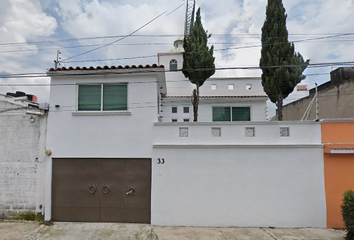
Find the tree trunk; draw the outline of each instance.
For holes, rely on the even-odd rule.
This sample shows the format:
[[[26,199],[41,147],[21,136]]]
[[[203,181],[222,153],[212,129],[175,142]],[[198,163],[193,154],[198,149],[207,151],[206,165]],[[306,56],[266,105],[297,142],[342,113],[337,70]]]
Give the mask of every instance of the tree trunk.
[[[199,97],[199,84],[200,83],[196,82],[196,89],[193,90],[192,99],[191,98],[193,109],[193,114],[194,118],[193,121],[196,122],[198,121],[198,113]]]
[[[283,111],[282,113],[283,107],[283,97],[281,93],[280,94],[278,100],[276,104],[277,104],[278,116],[278,121],[283,121]]]

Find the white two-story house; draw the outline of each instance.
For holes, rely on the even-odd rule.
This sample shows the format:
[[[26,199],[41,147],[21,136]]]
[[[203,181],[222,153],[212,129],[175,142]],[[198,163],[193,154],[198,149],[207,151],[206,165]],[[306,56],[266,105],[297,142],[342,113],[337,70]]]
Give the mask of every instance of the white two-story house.
[[[211,78],[206,80],[204,84],[200,88],[200,100],[198,114],[198,122],[229,121],[266,121],[266,102],[268,98],[263,90],[260,77],[229,78]],[[162,122],[186,122],[193,121],[193,111],[191,101],[191,97],[192,91],[195,87],[183,74],[181,70],[183,65],[183,40],[175,40],[173,49],[166,53],[158,53],[159,64],[164,65],[166,72],[166,80],[167,94],[163,95],[161,99],[161,107],[160,114]]]
[[[148,223],[155,225],[188,226],[229,226],[324,227],[326,222],[323,171],[323,147],[321,143],[321,127],[319,122],[266,122],[265,110],[267,97],[262,90],[260,78],[209,78],[200,89],[199,122],[192,122],[192,108],[190,98],[194,86],[182,75],[182,41],[176,41],[173,51],[158,54],[160,65],[66,68],[50,69],[47,74],[51,77],[50,104],[47,130],[45,184],[45,219],[57,221]]]

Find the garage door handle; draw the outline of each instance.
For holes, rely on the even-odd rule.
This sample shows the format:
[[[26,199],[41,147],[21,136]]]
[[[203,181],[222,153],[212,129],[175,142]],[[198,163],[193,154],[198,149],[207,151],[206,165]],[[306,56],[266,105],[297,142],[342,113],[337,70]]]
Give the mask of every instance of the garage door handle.
[[[134,188],[130,188],[126,193],[126,195],[131,195],[135,194],[135,189]]]
[[[96,193],[97,189],[97,185],[89,185],[89,190],[90,194],[92,194]]]
[[[104,185],[106,186],[103,186],[102,191],[105,195],[106,194],[110,193],[111,189],[108,185]]]

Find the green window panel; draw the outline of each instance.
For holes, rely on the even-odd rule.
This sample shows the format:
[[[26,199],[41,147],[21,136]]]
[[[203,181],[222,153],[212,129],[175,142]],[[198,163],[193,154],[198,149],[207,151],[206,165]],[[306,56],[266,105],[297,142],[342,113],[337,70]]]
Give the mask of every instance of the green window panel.
[[[110,111],[127,110],[127,85],[103,85],[103,111]]]
[[[79,98],[78,105],[78,110],[81,111],[100,111],[101,109],[101,85],[80,85],[79,87],[78,100]]]
[[[250,111],[250,107],[213,107],[212,112],[213,121],[249,121],[251,120]]]
[[[231,116],[230,107],[213,107],[213,121],[231,121]]]
[[[248,107],[232,107],[232,121],[249,121],[251,120],[250,113],[250,108]]]
[[[98,85],[79,85],[78,102],[78,111],[114,111],[127,110],[127,85],[100,84]],[[103,93],[103,96],[100,94]]]

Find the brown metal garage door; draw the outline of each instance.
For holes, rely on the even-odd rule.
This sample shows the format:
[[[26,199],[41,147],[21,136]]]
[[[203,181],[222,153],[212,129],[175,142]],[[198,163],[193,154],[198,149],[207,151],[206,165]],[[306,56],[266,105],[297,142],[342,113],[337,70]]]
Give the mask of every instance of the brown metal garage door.
[[[151,159],[53,159],[52,196],[52,219],[58,221],[78,221],[144,223],[150,223],[151,189]]]

